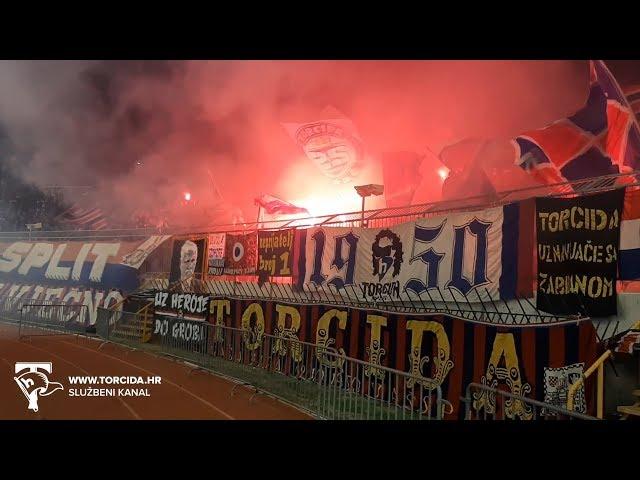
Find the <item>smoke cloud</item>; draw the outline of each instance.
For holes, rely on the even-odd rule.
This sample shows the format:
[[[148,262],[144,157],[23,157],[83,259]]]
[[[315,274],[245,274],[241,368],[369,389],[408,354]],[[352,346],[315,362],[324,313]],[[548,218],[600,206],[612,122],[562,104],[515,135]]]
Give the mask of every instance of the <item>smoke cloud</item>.
[[[174,219],[187,214],[179,205],[185,191],[190,192],[200,208],[221,202],[213,186],[214,182],[225,203],[238,207],[247,219],[255,217],[254,197],[263,192],[288,198],[287,170],[307,160],[282,127],[283,122],[314,121],[325,106],[334,106],[353,121],[373,159],[388,151],[440,151],[444,146],[467,137],[508,138],[528,129],[541,127],[580,108],[586,99],[588,87],[587,61],[123,61],[72,62],[52,61],[1,61],[0,66],[0,125],[10,139],[11,151],[0,152],[17,175],[38,185],[92,185],[89,197],[68,199],[94,202],[115,218],[127,218],[135,211],[162,211]],[[218,221],[211,207],[203,219],[201,209],[190,223],[200,225]],[[433,163],[433,199],[439,199],[438,164]]]

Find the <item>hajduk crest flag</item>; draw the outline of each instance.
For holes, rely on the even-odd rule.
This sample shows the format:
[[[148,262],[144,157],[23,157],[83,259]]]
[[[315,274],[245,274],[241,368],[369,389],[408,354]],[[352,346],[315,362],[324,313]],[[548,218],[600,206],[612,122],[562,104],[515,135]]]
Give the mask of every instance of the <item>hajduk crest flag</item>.
[[[231,275],[250,275],[256,273],[257,261],[257,234],[255,232],[247,234],[227,234],[225,248],[225,259],[224,274]]]
[[[255,199],[255,204],[261,207],[269,214],[307,214],[309,213],[306,208],[299,207],[293,204],[271,195],[264,194]]]

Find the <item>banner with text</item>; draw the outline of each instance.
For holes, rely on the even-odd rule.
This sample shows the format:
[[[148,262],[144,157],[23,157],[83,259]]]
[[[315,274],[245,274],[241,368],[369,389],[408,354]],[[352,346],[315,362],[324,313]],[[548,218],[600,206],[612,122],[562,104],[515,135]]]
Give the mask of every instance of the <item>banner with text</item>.
[[[538,269],[537,308],[548,313],[566,315],[577,314],[593,317],[603,317],[617,314],[616,289],[620,228],[625,190],[621,189],[594,195],[571,198],[536,198],[537,257]]]
[[[208,244],[208,275],[216,276],[223,274],[224,267],[225,247],[225,240],[226,236],[225,233],[215,233],[209,235]]]
[[[518,203],[479,211],[459,213],[446,216],[429,218],[382,229],[314,227],[302,232],[299,258],[297,264],[297,287],[313,291],[331,287],[339,290],[340,294],[366,301],[387,302],[413,300],[444,302],[464,301],[473,302],[515,298],[518,284],[520,208]]]
[[[565,401],[573,371],[575,364],[591,365],[598,356],[597,340],[593,325],[589,321],[563,326],[507,329],[503,327],[481,325],[444,316],[420,316],[384,314],[378,311],[323,305],[292,305],[281,302],[237,300],[217,298],[210,301],[210,321],[216,325],[246,329],[252,333],[243,337],[246,348],[260,355],[271,355],[270,344],[265,341],[266,333],[283,339],[304,341],[316,345],[316,352],[328,347],[334,348],[342,355],[370,363],[357,375],[342,361],[331,360],[337,377],[336,389],[364,383],[372,387],[369,394],[395,403],[400,393],[386,371],[375,367],[379,365],[409,373],[419,382],[432,382],[441,386],[443,398],[452,403],[453,411],[444,418],[464,419],[464,405],[459,399],[465,395],[465,387],[472,382],[501,387],[514,394],[541,401],[552,399],[557,403]],[[484,409],[489,416],[498,408],[504,408],[505,417],[524,420],[535,419],[532,407],[518,400],[503,405],[486,392],[476,392],[472,400],[476,409]],[[592,390],[579,395],[575,410],[593,413]],[[308,376],[313,374],[313,355],[305,356],[299,355],[297,367]],[[277,354],[296,359],[296,347],[284,341]],[[252,362],[255,355],[245,355],[246,362]]]
[[[151,253],[170,237],[169,236],[152,236],[144,240],[130,241],[101,241],[97,242],[79,241],[54,242],[32,241],[0,242],[0,282],[13,282],[65,287],[74,286],[82,286],[119,289],[125,292],[133,290],[138,287],[138,269]]]
[[[161,291],[156,291],[154,297],[154,309],[156,314],[171,316],[176,316],[201,320],[207,317],[209,309],[209,302],[210,296],[206,294],[186,293],[180,293]]]
[[[181,348],[199,351],[203,351],[207,343],[208,331],[207,323],[203,321],[195,321],[185,318],[176,317],[161,315],[156,315],[154,321],[153,334],[157,337],[161,337],[163,342],[170,344],[174,348]]]
[[[96,288],[91,288],[87,286],[69,286],[61,285],[55,286],[39,284],[5,283],[0,281],[0,312],[13,315],[19,315],[21,306],[26,303],[36,304],[41,303],[50,303],[66,305],[82,305],[86,307],[80,310],[79,323],[92,326],[97,322],[98,308],[113,309],[121,311],[124,298],[122,293],[116,289]]]
[[[258,234],[258,260],[257,273],[260,278],[265,279],[268,277],[288,277],[292,275],[292,270],[295,229],[288,229],[277,231],[260,231]]]

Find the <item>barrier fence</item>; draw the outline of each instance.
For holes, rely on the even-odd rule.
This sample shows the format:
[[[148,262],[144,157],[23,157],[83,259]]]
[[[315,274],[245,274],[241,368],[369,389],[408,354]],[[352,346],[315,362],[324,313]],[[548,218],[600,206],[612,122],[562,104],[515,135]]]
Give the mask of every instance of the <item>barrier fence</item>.
[[[434,420],[441,419],[450,404],[442,398],[440,385],[408,373],[347,357],[329,346],[299,341],[285,329],[276,335],[267,334],[262,331],[247,330],[172,317],[156,317],[153,328],[153,341],[142,342],[143,327],[141,316],[128,312],[115,313],[104,309],[98,309],[97,334],[108,340],[132,345],[185,360],[206,369],[237,379],[256,389],[256,393],[268,393],[285,400],[323,419],[347,419]]]
[[[436,287],[425,291],[419,295],[405,291],[408,298],[393,299],[389,294],[381,293],[377,299],[365,298],[354,285],[347,285],[340,289],[332,285],[322,285],[308,284],[301,290],[288,283],[277,283],[271,282],[259,283],[239,281],[219,281],[192,279],[187,290],[178,283],[170,284],[164,279],[146,278],[136,294],[153,300],[154,294],[158,291],[165,291],[207,294],[215,298],[226,298],[238,300],[263,300],[305,305],[317,304],[382,311],[390,313],[409,314],[442,314],[472,322],[493,325],[507,325],[511,327],[525,327],[584,321],[590,318],[585,315],[568,316],[551,314],[538,310],[532,299],[518,298],[510,300],[496,299],[485,300],[490,295],[485,287],[485,298],[481,297],[482,292],[477,288],[465,295],[456,289]],[[452,300],[446,301],[444,296],[449,296]]]
[[[42,330],[84,333],[89,327],[88,323],[87,306],[77,304],[63,304],[56,300],[37,300],[15,296],[0,296],[0,315],[3,320],[18,324],[21,331],[25,331],[30,327]]]
[[[330,346],[300,341],[284,327],[272,335],[258,329],[242,329],[173,317],[157,316],[153,322],[147,312],[124,312],[99,308],[95,332],[105,340],[120,343],[179,358],[202,368],[231,377],[254,388],[256,392],[274,395],[324,419],[440,420],[451,411],[451,404],[442,397],[441,387],[433,381],[380,365],[348,357]],[[525,420],[548,419],[593,420],[597,418],[482,384],[472,383],[467,386],[463,400],[466,420],[497,420],[514,419]],[[19,324],[20,337],[65,333],[84,333],[87,327],[83,313],[84,305],[65,305],[48,302],[36,303],[4,296],[0,300],[1,320]]]
[[[18,323],[20,319],[20,312],[22,304],[26,301],[22,299],[15,296],[0,296],[0,311],[4,320],[7,321],[12,321]]]
[[[72,305],[38,301],[39,302],[27,302],[22,304],[20,308],[19,324],[19,337],[30,336],[44,336],[54,334],[75,334],[86,333],[88,324],[85,305]]]

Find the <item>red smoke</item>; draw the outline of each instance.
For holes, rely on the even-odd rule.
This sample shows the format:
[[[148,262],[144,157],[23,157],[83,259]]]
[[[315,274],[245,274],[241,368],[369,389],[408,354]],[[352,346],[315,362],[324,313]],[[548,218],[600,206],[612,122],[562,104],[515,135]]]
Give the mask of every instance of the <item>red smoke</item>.
[[[360,199],[353,191],[353,197],[337,200],[332,189],[321,186],[321,174],[284,130],[282,123],[315,121],[326,106],[333,106],[354,122],[368,154],[377,162],[385,152],[406,151],[423,155],[422,185],[414,201],[440,200],[443,166],[436,155],[444,147],[468,137],[496,139],[494,160],[502,169],[506,157],[499,151],[504,142],[521,132],[543,126],[580,108],[586,99],[588,86],[587,61],[195,61],[164,63],[149,69],[125,63],[4,62],[0,87],[0,116],[16,144],[35,152],[28,164],[16,165],[27,178],[41,184],[96,184],[94,202],[124,218],[136,209],[160,212],[174,219],[202,224],[256,217],[252,199],[265,192],[295,203],[306,198],[312,214],[360,209]],[[186,217],[174,193],[187,187],[199,205]],[[524,181],[520,171],[503,177],[505,187]]]

